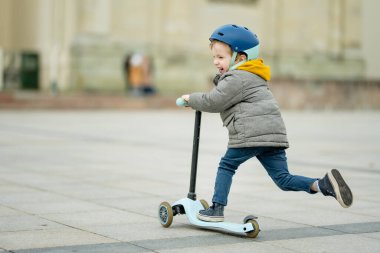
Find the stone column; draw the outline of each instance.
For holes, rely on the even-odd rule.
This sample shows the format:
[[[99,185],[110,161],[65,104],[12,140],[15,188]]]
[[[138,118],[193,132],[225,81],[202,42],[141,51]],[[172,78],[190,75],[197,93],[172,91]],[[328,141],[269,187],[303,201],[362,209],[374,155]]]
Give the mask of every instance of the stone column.
[[[3,50],[0,46],[0,90],[1,92],[4,88],[4,82],[3,77],[4,65],[3,58],[4,60]]]
[[[380,81],[379,63],[380,55],[380,51],[379,47],[380,43],[380,34],[377,23],[374,21],[378,19],[378,11],[380,7],[380,2],[376,0],[366,0],[362,1],[363,7],[362,6],[363,11],[362,14],[363,20],[362,25],[363,57],[365,60],[366,69],[364,74],[366,79]]]
[[[105,0],[83,0],[78,3],[81,16],[78,17],[80,30],[81,32],[99,34],[107,34],[110,29],[110,19],[111,1]]]
[[[0,1],[0,47],[7,48],[11,46],[10,40],[11,34],[11,0],[4,0]]]

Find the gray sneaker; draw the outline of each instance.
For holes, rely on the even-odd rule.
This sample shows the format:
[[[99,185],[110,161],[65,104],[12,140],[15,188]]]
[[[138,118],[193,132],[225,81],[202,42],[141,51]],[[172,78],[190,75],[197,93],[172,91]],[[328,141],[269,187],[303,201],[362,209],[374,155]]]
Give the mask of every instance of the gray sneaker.
[[[197,216],[199,220],[210,222],[223,222],[224,220],[224,206],[214,202],[212,206],[205,210],[200,210]]]
[[[351,206],[353,201],[353,195],[349,187],[346,183],[341,175],[338,170],[334,169],[330,171],[332,172],[328,172],[323,178],[319,180],[318,184],[321,191],[325,196],[332,196],[337,199],[337,200],[340,204],[342,207],[347,208]]]

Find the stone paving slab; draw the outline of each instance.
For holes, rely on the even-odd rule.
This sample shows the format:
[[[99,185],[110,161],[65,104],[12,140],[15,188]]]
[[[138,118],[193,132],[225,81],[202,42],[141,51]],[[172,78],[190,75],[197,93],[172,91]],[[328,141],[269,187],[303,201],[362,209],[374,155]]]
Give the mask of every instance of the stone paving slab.
[[[176,216],[171,227],[166,229],[160,226],[157,217],[157,205],[163,201],[173,202],[186,196],[188,190],[194,116],[191,110],[181,109],[177,110],[119,111],[0,111],[0,252],[164,252],[379,252],[380,238],[380,200],[378,196],[378,182],[380,178],[380,112],[284,112],[291,146],[287,151],[290,170],[295,174],[320,177],[329,169],[334,167],[341,170],[354,192],[354,205],[348,209],[341,208],[333,198],[326,198],[319,194],[311,196],[298,192],[283,192],[276,187],[258,162],[252,159],[241,166],[235,177],[225,214],[228,221],[241,222],[244,217],[251,214],[258,215],[261,232],[258,238],[250,239],[242,235],[235,235],[196,228],[190,225],[185,216]],[[197,195],[207,201],[211,200],[216,167],[225,151],[227,139],[218,114],[203,114],[197,188]]]
[[[47,202],[27,203],[21,203],[13,204],[13,206],[19,210],[39,215],[46,214],[67,214],[81,212],[86,212],[101,211],[106,209],[106,207],[100,206],[93,203],[88,202],[80,200],[70,200],[66,201],[51,201]]]
[[[116,242],[116,240],[100,235],[95,234],[68,227],[57,229],[31,230],[20,231],[14,232],[4,232],[0,233],[0,247],[9,250],[31,249],[36,248],[51,248],[68,245],[94,244],[105,243],[109,243]]]
[[[10,232],[30,230],[32,231],[35,230],[40,230],[48,228],[54,228],[52,229],[62,228],[63,226],[57,223],[32,215],[20,215],[16,216],[15,215],[11,216],[6,216],[0,217],[0,225],[1,223],[0,232]]]
[[[92,211],[80,212],[65,214],[44,214],[40,216],[47,219],[56,221],[60,223],[75,227],[79,227],[89,225],[103,225],[107,224],[111,225],[118,224],[126,224],[132,222],[141,222],[146,220],[150,220],[154,219],[143,215],[138,214],[125,211],[115,210],[111,210],[99,211]]]
[[[210,233],[209,231],[196,229],[192,229],[189,224],[184,224],[185,220],[181,219],[182,220],[176,220],[176,224],[172,226],[175,229],[157,229],[157,219],[153,222],[147,222],[131,223],[119,225],[93,226],[84,226],[83,229],[89,231],[122,241],[134,241],[134,244],[139,245],[139,241],[143,241],[149,239],[149,244],[153,241],[159,241],[165,239],[171,240],[173,237],[176,240],[193,236],[197,236],[206,235]],[[148,247],[150,245],[141,245]]]
[[[70,253],[74,252],[81,253],[102,253],[106,252],[119,253],[136,253],[151,252],[151,250],[147,249],[134,245],[130,243],[109,243],[105,244],[93,244],[89,245],[67,246],[63,247],[45,248],[40,248],[24,250],[18,250],[14,252],[21,253]]]
[[[305,238],[302,240],[288,240],[272,242],[274,245],[292,250],[294,252],[359,252],[379,252],[380,248],[380,245],[378,240],[356,235],[333,235],[326,237],[321,237]]]
[[[0,217],[4,217],[15,216],[24,214],[23,212],[9,208],[8,207],[0,206]]]

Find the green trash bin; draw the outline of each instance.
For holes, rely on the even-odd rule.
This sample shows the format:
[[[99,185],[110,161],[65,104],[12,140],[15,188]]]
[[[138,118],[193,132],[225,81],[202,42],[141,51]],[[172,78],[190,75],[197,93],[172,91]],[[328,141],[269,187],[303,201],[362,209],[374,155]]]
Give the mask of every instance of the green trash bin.
[[[30,90],[38,90],[39,88],[39,54],[35,52],[23,52],[22,51],[21,56],[20,77],[21,89]]]

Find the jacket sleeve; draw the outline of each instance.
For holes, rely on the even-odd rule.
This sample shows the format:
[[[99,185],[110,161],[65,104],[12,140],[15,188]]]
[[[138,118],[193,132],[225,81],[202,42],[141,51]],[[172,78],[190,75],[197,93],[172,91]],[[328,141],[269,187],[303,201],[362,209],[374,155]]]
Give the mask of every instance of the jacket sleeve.
[[[189,101],[189,106],[196,110],[214,113],[219,113],[242,101],[243,93],[243,83],[241,79],[237,75],[231,74],[227,74],[220,79],[217,86],[209,92],[205,93],[191,93]]]

